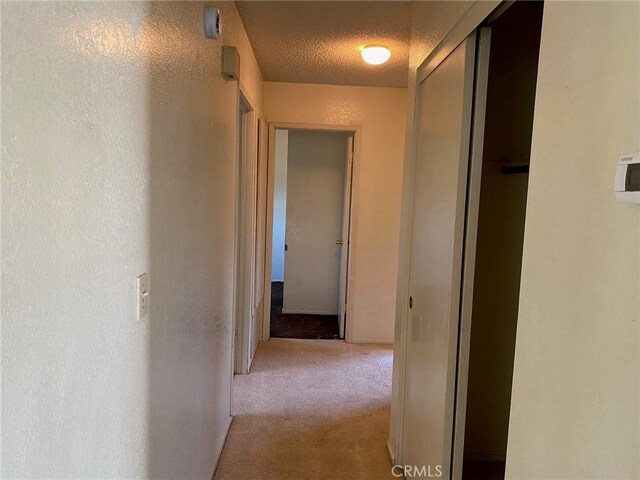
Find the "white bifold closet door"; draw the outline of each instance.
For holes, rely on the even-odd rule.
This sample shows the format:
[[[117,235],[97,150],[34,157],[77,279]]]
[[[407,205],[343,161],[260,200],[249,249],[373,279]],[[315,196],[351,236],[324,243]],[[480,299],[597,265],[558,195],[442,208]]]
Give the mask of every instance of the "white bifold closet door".
[[[434,477],[440,470],[443,479],[451,478],[451,468],[461,294],[462,273],[473,104],[476,49],[476,35],[475,31],[444,59],[418,86],[417,123],[418,128],[414,180],[409,281],[409,321],[407,333],[401,464],[420,467],[426,466]]]

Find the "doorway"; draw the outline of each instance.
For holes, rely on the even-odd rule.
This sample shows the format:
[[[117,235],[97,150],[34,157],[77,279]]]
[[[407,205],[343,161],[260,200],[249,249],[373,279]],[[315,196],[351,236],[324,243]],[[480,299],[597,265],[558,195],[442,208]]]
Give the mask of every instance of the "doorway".
[[[408,319],[405,338],[405,368],[401,397],[400,460],[403,465],[429,465],[447,479],[503,479],[506,451],[517,312],[528,171],[542,14],[542,2],[512,2],[503,4],[486,19],[479,19],[472,34],[460,32],[459,42],[442,45],[450,51],[434,51],[426,61],[417,86],[416,115],[417,140],[413,184],[413,203],[409,258]]]
[[[518,307],[529,168],[543,4],[538,2],[516,2],[495,19],[487,23],[491,33],[485,119],[475,246],[475,257],[471,318],[465,415],[457,420],[464,421],[463,462],[462,478],[472,480],[504,480]]]
[[[351,209],[353,146],[354,132],[309,129],[305,128],[275,128],[273,138],[273,211],[270,285],[271,289],[270,336],[278,338],[335,339],[344,338],[346,325],[347,287]]]
[[[233,342],[234,374],[248,374],[260,339],[262,329],[265,256],[266,162],[262,161],[261,133],[263,122],[241,85],[238,92],[237,154],[236,173],[237,180],[235,221],[236,227],[234,286],[234,331]]]

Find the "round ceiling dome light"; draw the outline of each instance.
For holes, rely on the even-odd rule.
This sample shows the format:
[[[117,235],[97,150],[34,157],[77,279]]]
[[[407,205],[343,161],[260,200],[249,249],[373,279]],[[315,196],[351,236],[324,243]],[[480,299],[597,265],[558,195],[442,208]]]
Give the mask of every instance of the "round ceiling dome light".
[[[383,64],[388,61],[391,55],[390,49],[385,46],[381,45],[367,45],[361,50],[361,55],[364,61],[369,64],[374,65],[378,65]]]

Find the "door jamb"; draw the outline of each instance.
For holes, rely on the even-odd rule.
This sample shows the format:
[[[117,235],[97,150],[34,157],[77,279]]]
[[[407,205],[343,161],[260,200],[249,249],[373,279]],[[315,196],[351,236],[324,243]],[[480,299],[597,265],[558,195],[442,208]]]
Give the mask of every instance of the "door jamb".
[[[456,355],[456,383],[454,393],[454,405],[451,459],[451,479],[462,479],[467,396],[474,284],[476,261],[476,251],[483,158],[490,47],[491,28],[479,27],[477,34],[473,111],[471,122],[471,140],[467,186],[462,269],[459,321],[458,348]]]
[[[358,209],[357,204],[357,198],[361,144],[361,126],[351,125],[311,124],[282,122],[269,122],[268,126],[267,187],[267,216],[265,232],[265,238],[266,246],[265,250],[264,287],[264,315],[262,337],[265,341],[270,339],[271,284],[273,235],[275,160],[275,129],[298,130],[307,130],[352,133],[354,145],[351,193],[351,218],[349,229],[347,252],[348,257],[347,272],[347,302],[346,313],[347,319],[351,318],[352,308],[351,295],[352,291],[351,282],[352,263],[354,251],[352,239],[353,239]],[[347,321],[345,328],[345,342],[352,343],[352,329]]]
[[[255,233],[256,212],[251,210],[252,202],[248,194],[254,191],[257,174],[255,170],[258,148],[256,144],[258,116],[256,104],[251,98],[242,84],[238,82],[237,98],[236,141],[234,169],[236,181],[234,209],[234,270],[232,315],[233,321],[232,336],[232,382],[234,374],[245,374],[249,372],[251,360],[251,320],[254,316],[254,303],[252,294],[254,273]],[[241,107],[247,111],[241,114]],[[244,114],[249,116],[243,121]]]

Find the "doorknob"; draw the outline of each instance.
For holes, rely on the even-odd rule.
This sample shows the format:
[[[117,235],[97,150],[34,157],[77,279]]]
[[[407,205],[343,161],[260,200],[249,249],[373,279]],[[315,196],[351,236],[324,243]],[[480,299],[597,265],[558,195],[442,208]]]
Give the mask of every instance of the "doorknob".
[[[340,240],[336,240],[336,245],[343,245],[344,243],[344,241]]]

